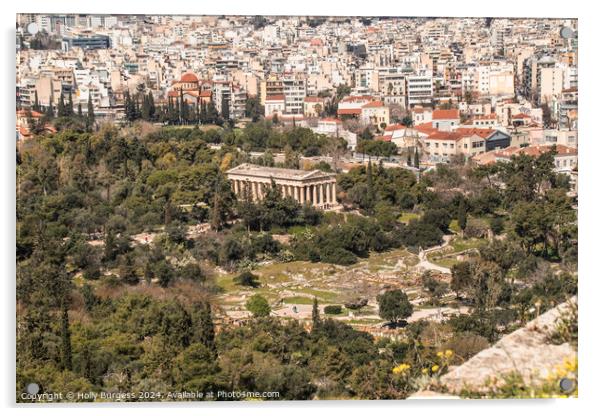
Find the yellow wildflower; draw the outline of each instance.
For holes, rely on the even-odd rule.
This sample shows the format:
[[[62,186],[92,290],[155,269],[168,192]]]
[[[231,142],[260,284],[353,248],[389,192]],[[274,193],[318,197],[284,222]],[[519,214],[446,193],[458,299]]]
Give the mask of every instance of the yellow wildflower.
[[[412,367],[409,364],[403,363],[393,368],[392,372],[395,374],[402,374],[404,373]]]
[[[445,354],[446,358],[451,358],[453,355],[453,351],[449,349],[445,351]]]
[[[439,365],[435,365],[437,364],[433,365],[431,369],[432,369],[433,372],[437,372],[439,369],[440,368]]]
[[[422,374],[426,374],[424,375],[428,374],[429,369],[427,368],[423,368],[422,370]]]
[[[444,354],[442,351],[438,351],[440,352],[437,352],[437,356],[440,358],[442,358]]]

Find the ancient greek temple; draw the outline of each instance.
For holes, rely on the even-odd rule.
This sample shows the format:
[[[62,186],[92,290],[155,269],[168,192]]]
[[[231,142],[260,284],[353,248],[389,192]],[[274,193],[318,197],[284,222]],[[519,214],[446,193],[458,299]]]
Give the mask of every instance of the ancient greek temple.
[[[302,204],[308,203],[316,208],[326,210],[334,209],[339,207],[336,198],[336,179],[335,174],[323,172],[319,170],[306,171],[300,170],[266,167],[245,163],[227,171],[228,178],[231,182],[235,194],[239,197],[243,196],[248,186],[254,200],[261,200],[273,180],[284,197],[289,196]]]

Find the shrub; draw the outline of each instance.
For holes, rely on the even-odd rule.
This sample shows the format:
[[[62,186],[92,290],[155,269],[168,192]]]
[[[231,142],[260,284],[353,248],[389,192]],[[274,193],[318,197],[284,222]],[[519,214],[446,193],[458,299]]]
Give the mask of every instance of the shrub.
[[[238,276],[234,279],[236,283],[237,284],[243,286],[252,287],[254,288],[259,287],[260,284],[258,280],[258,276],[254,274],[247,270],[243,272]]]
[[[255,294],[247,301],[245,305],[247,309],[252,313],[254,317],[264,317],[269,315],[271,311],[271,307],[269,305],[268,301],[262,296],[258,294]]]
[[[345,308],[355,310],[360,309],[365,306],[366,306],[368,302],[368,298],[357,298],[359,299],[354,299],[349,301],[344,304]]]
[[[328,305],[324,307],[324,313],[326,314],[337,315],[341,313],[342,311],[342,307],[339,305]]]
[[[490,221],[490,227],[492,231],[495,235],[497,235],[501,234],[504,229],[504,221],[502,217],[496,216],[497,217],[493,217]]]

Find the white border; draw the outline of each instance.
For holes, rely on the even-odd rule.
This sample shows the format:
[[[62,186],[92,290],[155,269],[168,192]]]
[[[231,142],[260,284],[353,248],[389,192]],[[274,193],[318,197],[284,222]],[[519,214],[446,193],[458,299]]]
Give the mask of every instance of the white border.
[[[346,415],[365,415],[374,409],[381,414],[413,413],[451,415],[501,415],[530,413],[556,415],[594,413],[602,384],[602,344],[600,335],[601,263],[602,246],[599,242],[602,235],[600,212],[601,203],[602,133],[597,122],[602,121],[600,109],[602,67],[600,58],[601,16],[594,7],[583,3],[560,1],[527,2],[518,0],[507,0],[499,2],[467,2],[438,0],[406,2],[375,1],[353,2],[339,2],[319,0],[253,2],[246,0],[211,2],[194,1],[130,0],[79,1],[75,0],[31,0],[27,2],[2,3],[4,65],[1,65],[3,90],[0,112],[5,135],[1,141],[3,174],[0,183],[3,197],[2,210],[2,263],[6,272],[1,276],[4,286],[2,308],[4,337],[0,345],[3,361],[0,389],[3,405],[8,408],[8,413],[41,413],[45,415],[86,414],[94,415],[143,413],[149,415],[163,415],[166,411],[181,414],[272,415],[300,415],[330,413],[339,408]],[[331,15],[455,16],[534,17],[579,18],[580,152],[580,199],[579,203],[580,247],[579,265],[580,273],[580,398],[576,400],[547,400],[466,401],[346,402],[217,403],[200,403],[104,405],[83,408],[77,405],[14,408],[14,341],[15,327],[14,318],[15,228],[14,95],[15,70],[14,59],[14,38],[15,16],[17,12],[146,14]]]

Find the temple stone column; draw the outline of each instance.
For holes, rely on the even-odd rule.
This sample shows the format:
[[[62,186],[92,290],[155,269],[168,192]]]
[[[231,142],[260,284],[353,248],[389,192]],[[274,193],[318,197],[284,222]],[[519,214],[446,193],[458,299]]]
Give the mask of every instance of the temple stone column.
[[[312,185],[312,201],[311,201],[313,206],[316,206],[317,204],[318,199],[317,198],[317,187],[314,183],[314,185]]]
[[[263,190],[261,181],[256,183],[257,189],[258,200],[261,200],[263,197]]]
[[[306,189],[305,186],[302,186],[298,189],[300,189],[300,203],[303,204],[305,203],[305,193]]]
[[[325,183],[325,200],[326,204],[330,205],[331,203],[331,198],[330,183]]]
[[[332,182],[331,185],[331,191],[332,201],[333,205],[336,205],[337,202],[336,197],[336,182]]]
[[[324,185],[325,184],[321,183],[318,185],[319,193],[319,200],[320,206],[324,206],[325,201],[324,200]]]
[[[233,180],[232,182],[234,194],[237,196],[238,196],[238,185],[237,180]]]

